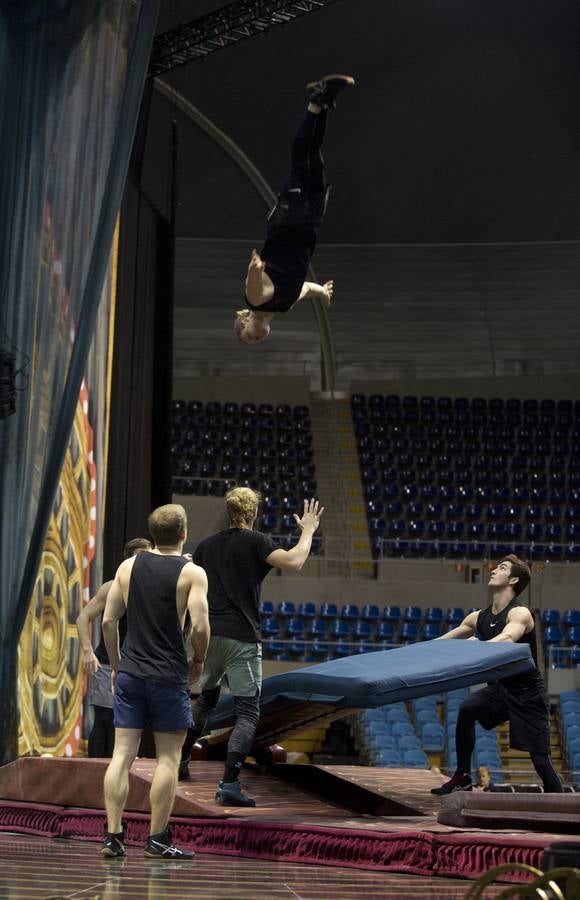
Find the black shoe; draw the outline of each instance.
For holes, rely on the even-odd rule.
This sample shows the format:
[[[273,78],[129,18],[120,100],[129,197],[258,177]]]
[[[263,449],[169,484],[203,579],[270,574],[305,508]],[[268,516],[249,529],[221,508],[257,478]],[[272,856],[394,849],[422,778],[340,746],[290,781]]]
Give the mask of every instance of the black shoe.
[[[122,821],[122,831],[118,833],[113,833],[107,832],[105,827],[105,834],[103,846],[101,850],[102,855],[109,858],[120,858],[126,855],[124,843],[127,829],[127,824],[125,820]]]
[[[189,760],[181,762],[179,766],[178,779],[180,781],[190,781],[191,777],[189,771]]]
[[[219,805],[237,807],[256,807],[255,800],[247,797],[243,794],[239,781],[227,783],[219,781],[217,790],[215,796],[215,800]]]
[[[355,81],[351,76],[336,74],[332,75],[324,76],[321,80],[307,84],[308,97],[309,101],[320,106],[325,109],[334,109],[336,106],[336,97],[345,87],[354,85]]]
[[[458,775],[456,774],[448,781],[439,787],[431,789],[431,794],[441,796],[450,794],[459,791],[472,791],[472,783],[470,775]]]
[[[150,835],[149,839],[144,851],[145,856],[151,858],[158,858],[176,861],[180,861],[192,859],[195,855],[193,851],[187,851],[179,849],[172,844],[170,828],[168,826],[165,831],[161,833]]]

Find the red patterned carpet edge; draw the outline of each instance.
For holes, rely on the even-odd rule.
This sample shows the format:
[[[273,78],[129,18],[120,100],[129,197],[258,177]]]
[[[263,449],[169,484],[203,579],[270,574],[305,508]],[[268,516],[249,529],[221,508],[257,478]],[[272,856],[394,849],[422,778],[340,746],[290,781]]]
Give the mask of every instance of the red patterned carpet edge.
[[[280,823],[230,818],[219,819],[171,817],[173,836],[177,844],[204,853],[333,866],[341,866],[428,876],[434,875],[473,878],[483,875],[492,866],[513,862],[524,862],[538,866],[544,845],[541,841],[484,834],[437,834],[425,832],[376,832],[297,823]],[[11,801],[0,801],[0,830],[49,837],[58,837],[98,842],[102,837],[105,818],[102,810],[76,809]],[[128,824],[127,845],[143,847],[148,837],[148,817],[141,813],[127,813],[125,817]],[[518,872],[501,879],[510,882],[528,881],[528,877]]]

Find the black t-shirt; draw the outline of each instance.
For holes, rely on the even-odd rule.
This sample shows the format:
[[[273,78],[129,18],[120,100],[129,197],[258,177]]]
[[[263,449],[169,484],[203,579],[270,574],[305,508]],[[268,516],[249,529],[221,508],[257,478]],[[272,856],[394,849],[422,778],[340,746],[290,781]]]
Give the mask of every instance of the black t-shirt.
[[[261,584],[272,568],[265,560],[277,547],[270,535],[247,529],[230,528],[212,535],[200,543],[193,554],[193,561],[205,570],[208,578],[208,600],[210,625],[212,634],[252,643],[261,641],[259,606]]]
[[[188,670],[184,639],[177,612],[176,597],[176,587],[182,569],[189,561],[181,556],[163,555],[145,550],[137,555],[131,572],[127,605],[127,633],[122,649],[119,670],[146,680],[174,687],[188,687]]]
[[[537,665],[537,648],[535,626],[531,631],[523,635],[516,643],[528,644],[536,669],[524,673],[499,679],[499,683],[512,691],[520,689],[526,689],[532,686],[542,687],[543,683]],[[506,627],[508,615],[513,609],[522,606],[527,609],[528,607],[516,598],[511,600],[498,615],[493,614],[492,604],[480,611],[477,618],[477,631],[486,642],[498,634]]]

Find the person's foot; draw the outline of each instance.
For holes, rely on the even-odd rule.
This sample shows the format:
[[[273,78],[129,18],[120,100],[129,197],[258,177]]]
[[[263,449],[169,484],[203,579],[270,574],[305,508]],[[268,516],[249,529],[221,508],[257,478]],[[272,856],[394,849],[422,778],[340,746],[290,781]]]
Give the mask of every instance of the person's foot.
[[[180,861],[192,859],[195,855],[193,851],[182,850],[176,847],[172,843],[169,825],[164,832],[150,835],[144,851],[144,855],[149,858],[165,859],[176,861]]]
[[[472,783],[470,775],[460,775],[454,774],[451,779],[439,787],[431,789],[431,794],[441,796],[450,794],[459,791],[472,791]]]
[[[336,99],[339,93],[345,88],[355,84],[354,78],[347,75],[335,74],[326,76],[318,81],[307,83],[307,89],[309,102],[313,103],[325,109],[334,109],[336,105]]]
[[[105,835],[102,849],[101,850],[102,855],[108,858],[118,858],[126,856],[126,852],[124,844],[127,826],[125,819],[122,822],[122,831],[118,833],[113,833],[106,831],[105,825]]]
[[[215,796],[215,802],[222,806],[245,807],[256,807],[255,800],[247,797],[243,794],[239,781],[227,783],[219,780],[217,790]]]
[[[179,766],[178,777],[178,781],[187,781],[192,780],[189,771],[189,760],[182,760]]]

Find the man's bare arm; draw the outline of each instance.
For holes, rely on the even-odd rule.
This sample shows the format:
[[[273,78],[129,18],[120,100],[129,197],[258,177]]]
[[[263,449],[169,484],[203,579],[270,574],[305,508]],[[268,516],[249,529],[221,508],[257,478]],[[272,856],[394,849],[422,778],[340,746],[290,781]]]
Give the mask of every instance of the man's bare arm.
[[[439,637],[438,640],[445,639],[468,639],[476,634],[477,626],[478,610],[468,614],[463,620],[460,625],[444,634]]]
[[[194,570],[187,600],[187,607],[191,623],[190,640],[193,651],[193,658],[189,664],[189,674],[192,684],[200,677],[207,652],[210,635],[207,595],[208,582],[205,571],[199,566],[192,564]]]
[[[119,569],[108,593],[102,624],[104,639],[111,667],[116,672],[118,668],[120,660],[120,648],[118,624],[120,619],[126,611],[126,605],[123,596],[120,577],[120,569]]]
[[[301,570],[309,555],[313,536],[319,525],[320,519],[324,511],[323,507],[319,509],[318,501],[313,499],[309,501],[305,500],[303,516],[299,518],[295,513],[294,517],[301,531],[300,538],[296,546],[287,551],[280,548],[271,552],[265,560],[271,566],[286,572],[293,573]]]
[[[533,626],[533,618],[529,610],[524,607],[517,607],[508,613],[507,623],[503,630],[488,642],[516,642],[521,639],[526,632],[530,631]]]
[[[252,306],[259,306],[271,299],[271,292],[268,292],[264,283],[263,274],[265,270],[265,263],[254,249],[252,253],[246,276],[245,287],[246,297]]]
[[[80,612],[76,620],[76,625],[82,650],[83,659],[82,663],[85,674],[90,675],[95,674],[100,667],[100,664],[94,652],[90,637],[89,628],[90,623],[99,615],[104,611],[109,590],[112,585],[113,581],[107,581],[100,587],[95,595]]]

